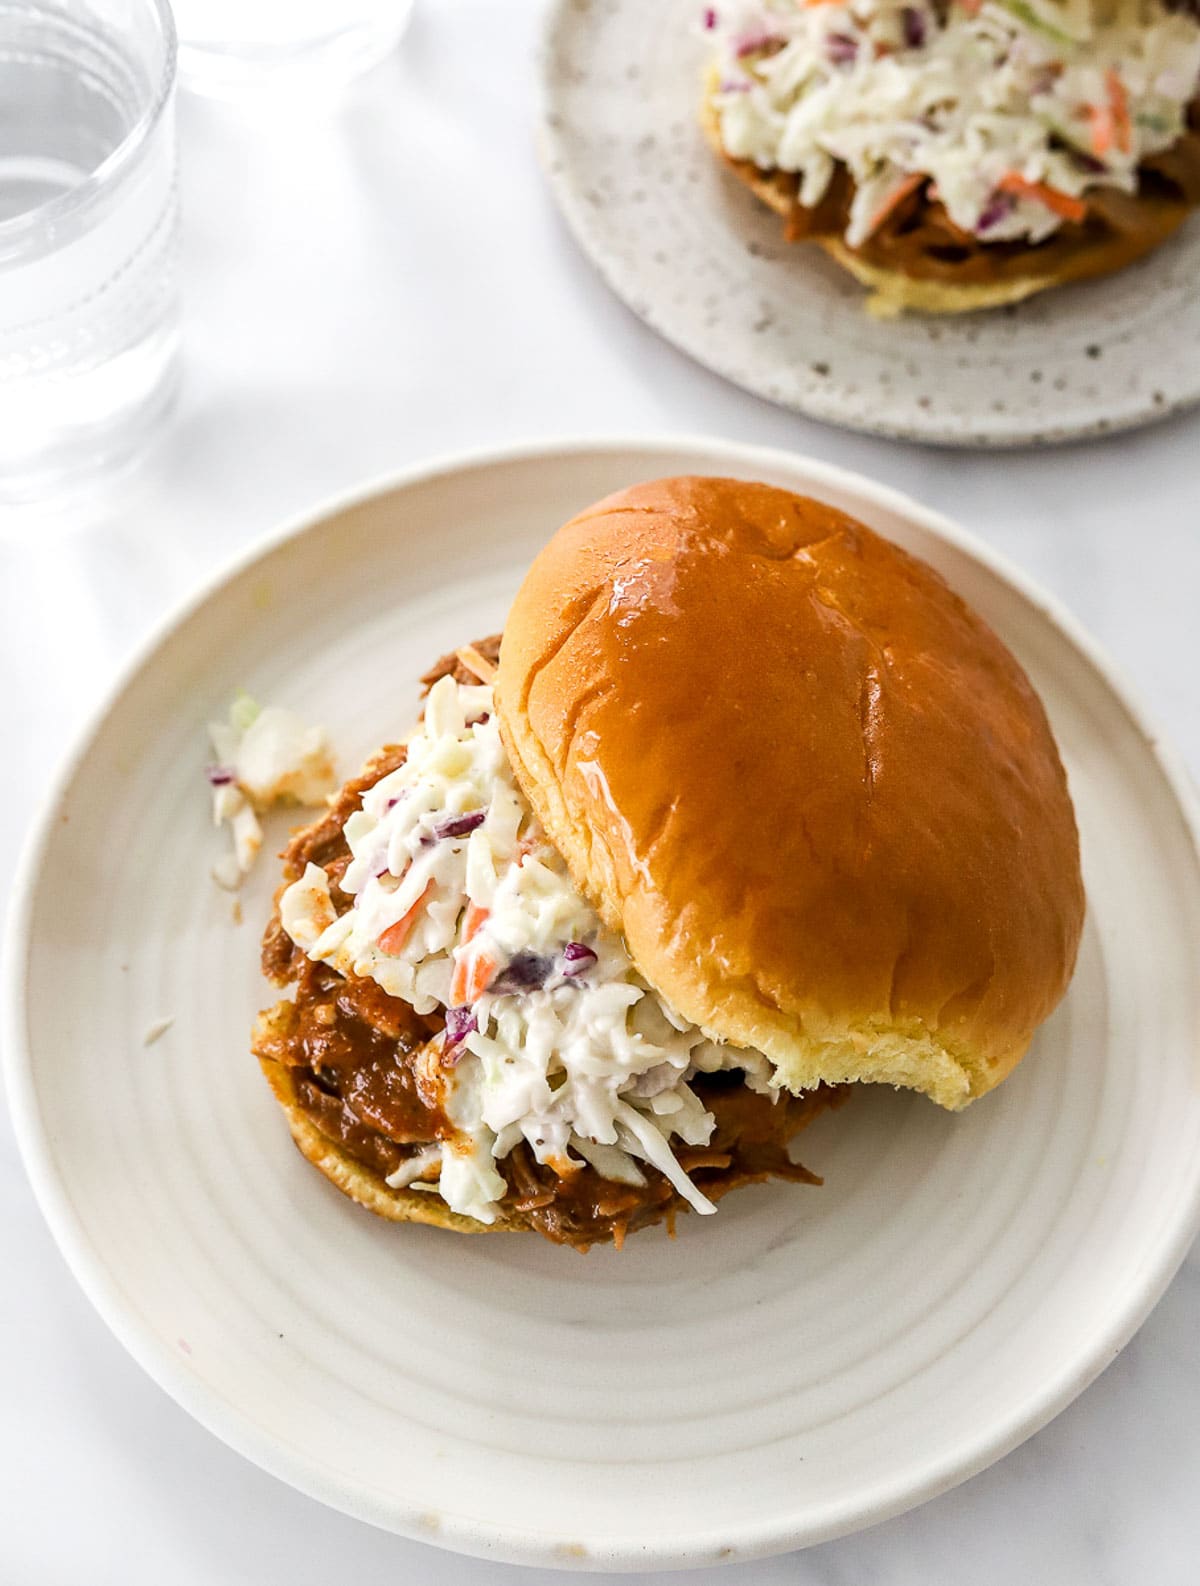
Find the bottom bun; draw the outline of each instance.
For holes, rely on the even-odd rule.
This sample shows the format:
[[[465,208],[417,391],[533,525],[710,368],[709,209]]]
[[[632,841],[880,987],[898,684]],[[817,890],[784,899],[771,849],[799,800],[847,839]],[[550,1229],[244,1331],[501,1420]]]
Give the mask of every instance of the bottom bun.
[[[1037,257],[1031,254],[1030,267],[990,282],[951,282],[913,276],[868,261],[838,237],[813,237],[827,254],[872,292],[864,306],[876,318],[892,318],[906,312],[949,315],[1002,307],[1016,303],[1052,287],[1111,274],[1157,247],[1181,224],[1189,212],[1187,205],[1173,206],[1168,225],[1142,234],[1135,249],[1125,236],[1081,246],[1072,253],[1040,269],[1033,268]]]

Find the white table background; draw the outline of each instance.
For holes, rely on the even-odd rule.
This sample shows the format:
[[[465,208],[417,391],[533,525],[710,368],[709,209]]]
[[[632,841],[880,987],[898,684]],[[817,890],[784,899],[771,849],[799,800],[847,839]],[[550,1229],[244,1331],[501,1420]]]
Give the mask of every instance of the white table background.
[[[550,435],[697,432],[793,448],[867,472],[949,513],[1021,563],[1068,604],[1108,648],[1200,771],[1200,696],[1195,655],[1200,574],[1200,417],[1185,416],[1132,436],[1035,454],[951,454],[840,433],[772,409],[706,373],[660,342],[608,295],[563,230],[534,163],[531,129],[537,6],[530,0],[424,0],[400,53],[335,104],[231,106],[183,98],[180,109],[187,301],[186,377],[178,415],[136,478],[70,512],[16,518],[0,527],[0,834],[0,883],[11,878],[20,838],[55,764],[121,662],[150,626],[253,537],[330,493],[430,454]],[[0,1580],[13,1586],[306,1586],[327,1582],[529,1586],[534,1572],[455,1558],[372,1530],[301,1497],[223,1447],[157,1389],[109,1335],[69,1276],[36,1210],[5,1118],[0,1118]],[[703,1572],[697,1579],[726,1586],[1010,1586],[1013,1581],[1071,1586],[1192,1586],[1200,1577],[1200,1261],[1195,1250],[1163,1302],[1114,1367],[1055,1423],[992,1470],[906,1517],[800,1555]]]

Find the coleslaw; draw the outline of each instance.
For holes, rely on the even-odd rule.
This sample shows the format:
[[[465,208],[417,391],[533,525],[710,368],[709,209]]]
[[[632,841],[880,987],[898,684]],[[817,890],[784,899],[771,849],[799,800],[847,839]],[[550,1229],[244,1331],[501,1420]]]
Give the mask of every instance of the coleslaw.
[[[259,815],[276,804],[319,805],[335,786],[335,770],[324,728],[308,726],[296,713],[278,706],[262,707],[246,693],[237,694],[224,721],[209,723],[208,734],[216,759],[204,771],[211,790],[214,825],[229,825],[233,848],[213,865],[213,879],[228,890],[235,890],[250,871],[261,850],[263,835]]]
[[[1140,163],[1175,144],[1187,128],[1187,109],[1200,87],[1200,21],[1151,1],[1119,7],[1114,20],[1096,21],[1091,5],[1048,0],[952,0],[729,0],[703,13],[703,26],[716,45],[714,103],[724,148],[731,157],[798,175],[800,204],[811,209],[823,199],[839,164],[855,181],[845,238],[850,247],[864,244],[906,194],[924,182],[958,228],[987,242],[1044,240],[1066,222],[1085,219],[1087,194],[1102,185],[1136,192]]]
[[[659,1170],[686,1201],[701,1214],[716,1210],[680,1167],[672,1145],[707,1146],[716,1124],[688,1082],[698,1073],[738,1068],[753,1089],[775,1096],[769,1063],[763,1054],[714,1044],[639,977],[623,946],[581,895],[518,788],[499,734],[490,686],[460,685],[447,675],[429,691],[423,723],[408,740],[406,762],[370,788],[343,830],[353,858],[340,884],[354,905],[338,917],[325,871],[313,864],[279,899],[282,927],[307,956],[345,974],[369,978],[422,1013],[446,1009],[445,1031],[421,1056],[434,1066],[457,1137],[404,1164],[389,1181],[397,1186],[436,1176],[438,1191],[452,1209],[486,1223],[494,1222],[508,1185],[496,1166],[523,1140],[536,1158],[565,1179],[588,1163],[607,1179],[642,1186],[646,1163]]]

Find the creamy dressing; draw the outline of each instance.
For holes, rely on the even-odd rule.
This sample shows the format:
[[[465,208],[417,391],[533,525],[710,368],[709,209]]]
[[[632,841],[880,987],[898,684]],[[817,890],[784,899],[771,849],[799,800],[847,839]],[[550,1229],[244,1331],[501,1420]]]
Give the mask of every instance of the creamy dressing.
[[[715,1210],[678,1165],[672,1143],[701,1147],[710,1141],[715,1121],[688,1084],[695,1073],[740,1068],[754,1089],[772,1094],[770,1066],[763,1054],[716,1045],[675,1012],[636,972],[622,944],[581,896],[517,786],[494,719],[491,687],[461,685],[444,676],[429,693],[423,722],[408,742],[406,763],[371,787],[344,830],[353,858],[341,885],[355,900],[349,912],[336,916],[324,871],[312,865],[279,901],[283,929],[310,956],[348,975],[367,976],[423,1013],[447,1009],[446,1034],[438,1040],[436,1059],[457,1137],[440,1148],[439,1192],[450,1208],[490,1224],[507,1187],[495,1165],[521,1141],[561,1175],[587,1163],[613,1181],[643,1185],[642,1163],[657,1167],[698,1212]]]
[[[805,4],[792,0],[729,0],[705,12],[705,24],[716,46],[716,108],[724,148],[735,158],[800,175],[800,204],[813,208],[824,195],[838,163],[848,168],[856,186],[845,239],[853,247],[865,241],[915,176],[925,176],[955,225],[989,242],[1044,239],[1078,213],[1071,207],[1100,185],[1135,192],[1138,167],[1147,156],[1170,148],[1185,131],[1187,107],[1200,86],[1200,22],[1154,4],[1119,8],[1120,20],[1092,22],[1092,7],[1044,0],[989,0],[973,11],[956,2],[943,12],[925,0],[859,0]]]

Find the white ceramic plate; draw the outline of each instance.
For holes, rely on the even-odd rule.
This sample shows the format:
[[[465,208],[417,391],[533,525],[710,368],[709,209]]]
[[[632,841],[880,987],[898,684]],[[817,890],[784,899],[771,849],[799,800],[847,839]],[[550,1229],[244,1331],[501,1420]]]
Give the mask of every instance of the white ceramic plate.
[[[115,1333],[176,1399],[233,1447],[314,1496],[384,1527],[487,1557],[595,1568],[676,1566],[766,1554],[842,1533],[902,1510],[981,1469],[1056,1413],[1113,1358],[1167,1284],[1197,1227],[1200,1199],[1200,1103],[1195,1035],[1200,1019],[1200,880],[1183,781],[1069,619],[963,532],[904,499],[846,473],[783,453],[677,440],[509,452],[415,471],[271,540],[164,628],[119,684],[50,798],[20,881],[7,968],[7,1064],[15,1122],[38,1197],[73,1270]],[[807,490],[848,509],[932,561],[1016,649],[1044,696],[1069,765],[1082,828],[1090,913],[1076,983],[1017,1075],[959,1119],[910,1096],[868,1092],[805,1135],[803,1159],[827,1178],[825,1188],[759,1187],[738,1193],[711,1219],[683,1219],[676,1243],[657,1230],[584,1258],[531,1237],[467,1239],[379,1222],[344,1200],[299,1157],[246,1045],[249,1023],[271,994],[257,974],[257,939],[276,877],[267,863],[244,891],[242,926],[207,873],[220,844],[208,821],[203,725],[240,685],[331,726],[347,768],[414,719],[418,674],[447,647],[498,628],[523,569],[552,528],[595,498],[635,480],[679,471],[732,473]],[[144,1034],[166,1016],[175,1024],[148,1048]]]
[[[817,248],[787,245],[779,221],[713,159],[696,124],[706,46],[699,26],[700,0],[552,0],[542,56],[541,149],[555,195],[574,234],[611,288],[646,322],[698,361],[760,396],[845,427],[951,445],[1008,445],[1055,441],[1139,425],[1200,399],[1200,221],[1194,221],[1158,253],[1107,279],[1046,293],[1026,303],[981,315],[877,322],[864,313],[862,289]]]

